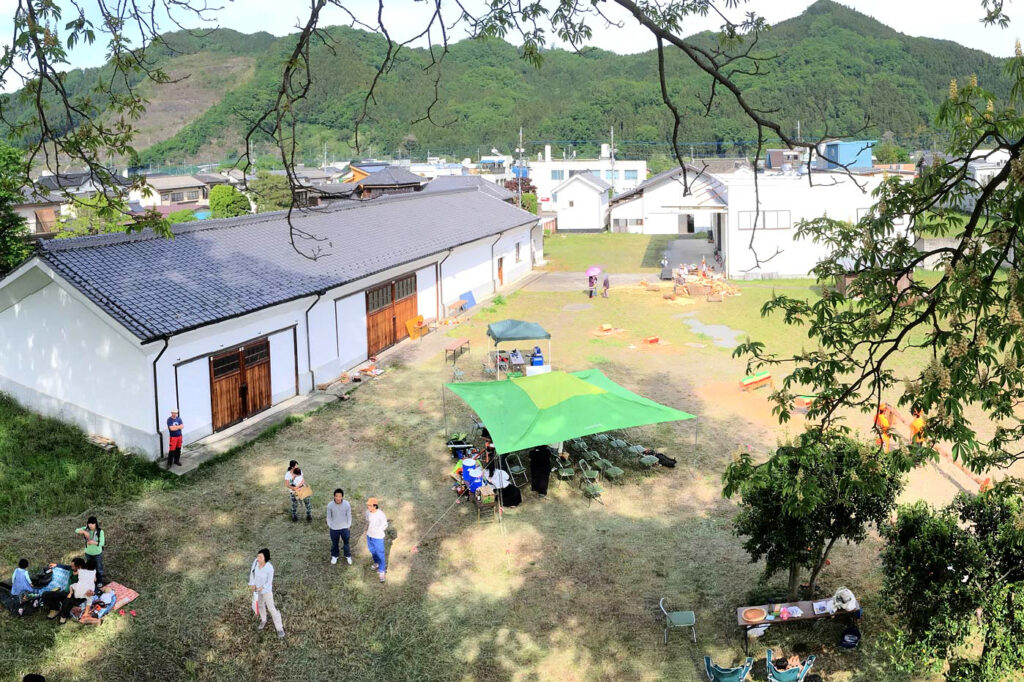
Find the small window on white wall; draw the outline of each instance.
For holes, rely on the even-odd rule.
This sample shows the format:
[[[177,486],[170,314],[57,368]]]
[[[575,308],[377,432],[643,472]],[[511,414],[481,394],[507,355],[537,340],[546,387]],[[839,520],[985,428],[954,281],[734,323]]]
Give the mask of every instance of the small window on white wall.
[[[571,208],[575,207],[574,206],[574,201],[572,200],[571,199],[568,203],[568,207]]]
[[[517,263],[521,262],[521,244],[517,241],[515,244],[515,262]]]

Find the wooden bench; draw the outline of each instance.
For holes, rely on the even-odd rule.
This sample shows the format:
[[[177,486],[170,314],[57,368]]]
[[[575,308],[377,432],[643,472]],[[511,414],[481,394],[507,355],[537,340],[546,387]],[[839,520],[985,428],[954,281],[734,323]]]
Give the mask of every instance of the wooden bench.
[[[465,299],[458,299],[447,306],[448,318],[458,318],[459,313],[463,312],[469,302]]]
[[[451,355],[453,366],[459,356],[464,352],[470,352],[470,340],[467,338],[463,338],[452,341],[445,349],[445,363],[447,363],[449,355]]]
[[[772,385],[772,375],[767,371],[763,371],[755,374],[746,376],[741,379],[740,384],[741,389],[745,391],[751,391],[766,385]]]

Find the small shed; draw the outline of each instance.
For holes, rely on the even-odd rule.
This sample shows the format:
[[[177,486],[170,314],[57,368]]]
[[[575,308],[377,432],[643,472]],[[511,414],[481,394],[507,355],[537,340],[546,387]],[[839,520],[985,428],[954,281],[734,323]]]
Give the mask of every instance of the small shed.
[[[540,325],[536,323],[510,319],[488,324],[487,335],[494,340],[495,347],[504,342],[527,340],[548,340],[548,350],[547,359],[550,364],[551,344],[551,335]]]

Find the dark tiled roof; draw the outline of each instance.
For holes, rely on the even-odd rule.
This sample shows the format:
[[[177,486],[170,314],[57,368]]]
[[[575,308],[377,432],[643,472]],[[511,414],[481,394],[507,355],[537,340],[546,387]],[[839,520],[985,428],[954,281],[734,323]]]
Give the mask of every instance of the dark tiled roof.
[[[453,189],[472,188],[502,200],[508,200],[516,197],[513,193],[504,187],[476,175],[467,175],[463,176],[441,176],[433,179],[423,188],[423,192],[449,191]]]
[[[745,158],[709,158],[705,159],[697,159],[690,163],[686,164],[688,177],[693,177],[694,174],[705,173],[711,174],[731,172],[743,168],[750,169],[750,163]],[[650,177],[635,188],[612,197],[611,201],[615,203],[639,194],[648,187],[657,184],[666,179],[681,175],[681,168],[674,167]]]
[[[388,187],[414,185],[420,185],[426,182],[425,178],[414,174],[400,167],[392,166],[369,175],[357,184],[361,187]]]
[[[46,175],[40,176],[36,181],[36,185],[50,191],[73,190],[89,182],[93,179],[93,175],[88,171],[75,172]],[[125,186],[130,184],[128,180],[115,173],[112,173],[110,183]],[[99,179],[95,178],[96,184],[99,184]]]
[[[227,184],[231,182],[229,178],[223,175],[217,174],[207,174],[204,173],[200,174],[195,174],[194,177],[201,182],[207,185],[212,185]]]
[[[327,255],[313,261],[296,252],[290,244],[286,211],[174,225],[175,239],[159,238],[149,231],[133,234],[113,234],[40,242],[39,257],[137,337],[149,341],[320,292],[441,251],[536,221],[535,216],[476,190],[388,197],[388,201],[336,202],[326,207],[292,215],[295,228],[324,241],[316,242],[295,237],[301,249],[320,244]]]
[[[342,183],[337,182],[333,183],[326,183],[310,188],[310,191],[314,194],[318,193],[337,196],[341,196],[350,195],[357,187],[357,183]]]

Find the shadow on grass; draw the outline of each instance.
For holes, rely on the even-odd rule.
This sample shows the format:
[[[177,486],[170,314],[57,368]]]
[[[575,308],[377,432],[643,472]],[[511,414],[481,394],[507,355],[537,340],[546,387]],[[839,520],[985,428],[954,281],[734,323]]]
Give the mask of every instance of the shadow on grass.
[[[324,406],[315,416],[287,425],[204,468],[185,485],[112,508],[105,515],[111,576],[140,592],[137,618],[113,616],[102,627],[56,626],[37,617],[29,620],[0,619],[0,638],[6,644],[0,674],[4,680],[39,669],[57,679],[266,680],[372,679],[389,680],[700,680],[704,653],[726,666],[742,658],[734,613],[761,568],[749,565],[730,529],[734,505],[719,496],[720,475],[747,424],[715,417],[712,405],[702,404],[689,380],[671,380],[654,369],[632,373],[631,389],[701,416],[697,447],[692,446],[691,421],[636,430],[630,436],[679,458],[676,470],[630,471],[625,483],[606,483],[603,504],[588,504],[576,488],[553,485],[545,501],[524,489],[524,504],[494,524],[478,524],[471,509],[459,504],[431,529],[453,500],[446,476],[452,465],[444,444],[437,388],[446,371],[438,363],[388,373],[360,390],[356,400]],[[244,583],[252,556],[262,546],[270,547],[276,571],[275,598],[289,636],[282,642],[271,631],[257,632]],[[381,498],[396,535],[389,548],[389,583],[378,584],[365,549],[362,503],[369,495]],[[353,565],[330,565],[323,507],[334,486],[342,486],[353,507]],[[41,547],[72,555],[79,547],[64,523],[35,521],[0,539],[12,552],[39,553]],[[314,489],[315,523],[292,523],[281,478],[289,458],[298,459]],[[675,633],[669,646],[661,646],[661,628],[649,603],[661,597],[697,613],[699,645]],[[860,658],[824,658],[826,634],[813,638],[802,633],[810,652],[822,652],[823,670],[853,670]],[[603,367],[610,377],[627,376],[625,367],[610,361]]]
[[[662,259],[671,241],[679,236],[677,235],[651,235],[644,252],[641,267],[650,268],[660,268]]]

